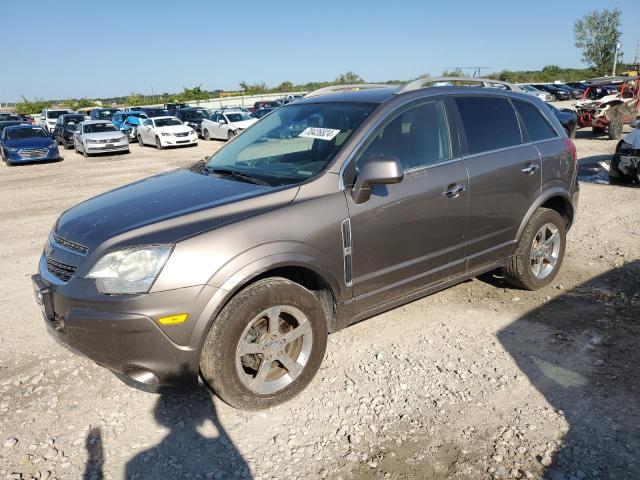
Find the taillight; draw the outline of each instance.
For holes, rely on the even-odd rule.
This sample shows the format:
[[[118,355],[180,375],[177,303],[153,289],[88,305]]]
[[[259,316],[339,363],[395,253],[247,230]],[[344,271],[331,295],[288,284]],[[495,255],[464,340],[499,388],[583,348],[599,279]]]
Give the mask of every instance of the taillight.
[[[577,166],[577,152],[576,147],[572,140],[568,138],[564,138],[566,139],[563,139],[565,144],[569,150],[573,161],[574,166]]]

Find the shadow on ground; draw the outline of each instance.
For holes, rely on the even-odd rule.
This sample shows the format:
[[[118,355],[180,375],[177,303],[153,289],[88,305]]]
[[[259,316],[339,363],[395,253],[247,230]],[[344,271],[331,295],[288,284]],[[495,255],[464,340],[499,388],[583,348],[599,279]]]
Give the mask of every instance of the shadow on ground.
[[[544,475],[554,480],[593,479],[640,479],[640,261],[635,261],[591,279],[525,315],[499,333],[499,340],[531,382],[556,410],[562,410],[569,425],[569,430]]]
[[[158,397],[153,412],[156,424],[169,430],[160,443],[139,453],[126,464],[123,477],[127,480],[195,478],[228,479],[243,479],[248,480],[252,478],[248,465],[225,431],[219,420],[210,392],[204,386],[187,393],[178,393],[174,391],[163,392]],[[87,438],[86,445],[88,453],[88,458],[83,478],[87,480],[99,480],[103,478],[104,455],[100,429],[92,429]]]

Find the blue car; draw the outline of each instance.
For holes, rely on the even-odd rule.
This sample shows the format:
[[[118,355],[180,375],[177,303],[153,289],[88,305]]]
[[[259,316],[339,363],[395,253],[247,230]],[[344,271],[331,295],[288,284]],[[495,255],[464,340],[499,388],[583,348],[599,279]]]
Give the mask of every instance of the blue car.
[[[9,165],[32,162],[43,161],[52,161],[60,159],[58,147],[54,139],[39,126],[23,125],[9,126],[4,129],[0,138],[0,151],[2,159]]]
[[[123,112],[118,112],[113,115],[112,122],[116,127],[129,137],[129,141],[137,141],[136,127],[140,125],[141,121],[149,117],[144,112],[140,111],[125,111]]]

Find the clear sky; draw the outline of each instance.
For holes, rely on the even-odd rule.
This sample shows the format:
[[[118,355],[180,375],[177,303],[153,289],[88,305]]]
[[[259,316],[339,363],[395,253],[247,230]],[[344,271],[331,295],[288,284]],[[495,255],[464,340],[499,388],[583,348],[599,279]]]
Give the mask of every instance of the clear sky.
[[[573,45],[573,22],[590,10],[617,7],[623,12],[622,27],[625,59],[632,62],[640,35],[640,0],[508,1],[447,0],[427,1],[268,1],[122,0],[0,0],[0,39],[1,51],[0,101],[16,101],[23,95],[30,99],[72,98],[172,92],[200,84],[207,89],[237,89],[241,80],[277,85],[286,79],[295,83],[330,80],[347,71],[354,71],[368,81],[411,78],[426,72],[436,75],[447,67],[488,66],[495,71],[503,69],[538,69],[548,64],[581,67],[580,53]]]

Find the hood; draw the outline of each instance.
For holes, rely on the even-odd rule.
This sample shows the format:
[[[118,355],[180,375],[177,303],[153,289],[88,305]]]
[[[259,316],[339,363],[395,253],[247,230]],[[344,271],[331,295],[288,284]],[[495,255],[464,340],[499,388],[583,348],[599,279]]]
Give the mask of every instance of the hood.
[[[636,128],[631,132],[623,137],[623,141],[631,145],[634,150],[640,150],[640,129]]]
[[[278,188],[247,183],[214,175],[204,175],[194,168],[178,170],[154,176],[111,191],[81,203],[63,213],[57,223],[56,232],[60,237],[81,244],[92,250],[106,242],[111,246],[153,243],[171,243],[259,211],[288,203],[295,198],[298,187]]]
[[[192,131],[193,129],[187,125],[169,125],[171,126],[156,127],[156,130],[160,132],[173,133],[183,133]]]
[[[50,146],[55,143],[53,139],[49,137],[34,137],[26,139],[10,140],[6,140],[4,146],[12,148],[42,148]]]
[[[118,130],[113,131],[102,132],[92,133],[88,133],[82,134],[86,139],[97,140],[105,140],[118,138],[122,138],[122,132]]]
[[[258,121],[257,119],[249,119],[251,120],[247,120],[238,122],[232,122],[233,126],[243,129],[247,128],[252,125]]]

